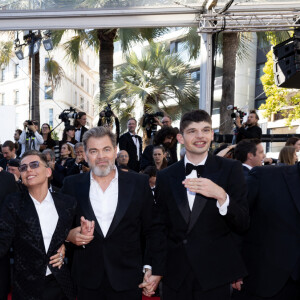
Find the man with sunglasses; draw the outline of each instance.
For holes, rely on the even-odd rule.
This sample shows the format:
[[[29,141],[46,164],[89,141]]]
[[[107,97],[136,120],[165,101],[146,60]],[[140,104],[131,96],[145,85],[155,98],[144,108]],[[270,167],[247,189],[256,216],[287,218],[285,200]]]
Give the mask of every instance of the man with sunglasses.
[[[13,243],[15,263],[14,267],[13,290],[13,299],[52,300],[56,300],[75,299],[71,280],[69,272],[67,268],[63,263],[63,246],[64,242],[72,225],[73,219],[75,213],[76,203],[75,199],[68,196],[49,192],[48,187],[48,181],[52,172],[47,164],[47,160],[44,154],[34,150],[30,150],[25,153],[22,158],[19,169],[22,179],[23,184],[27,187],[26,191],[9,195],[5,200],[0,211],[0,257],[4,256]]]

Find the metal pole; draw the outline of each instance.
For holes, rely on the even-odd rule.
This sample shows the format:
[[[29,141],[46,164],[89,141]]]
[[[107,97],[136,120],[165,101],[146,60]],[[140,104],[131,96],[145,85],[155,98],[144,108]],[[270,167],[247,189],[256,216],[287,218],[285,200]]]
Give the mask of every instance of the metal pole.
[[[30,118],[31,120],[34,118],[35,114],[34,100],[35,98],[35,55],[33,54],[34,40],[33,38],[30,45],[31,69],[31,99],[30,97],[31,114]]]
[[[212,34],[205,33],[201,34],[201,38],[200,69],[200,93],[199,108],[204,110],[211,114],[212,109],[211,105],[212,93],[212,79],[213,57],[213,41]]]

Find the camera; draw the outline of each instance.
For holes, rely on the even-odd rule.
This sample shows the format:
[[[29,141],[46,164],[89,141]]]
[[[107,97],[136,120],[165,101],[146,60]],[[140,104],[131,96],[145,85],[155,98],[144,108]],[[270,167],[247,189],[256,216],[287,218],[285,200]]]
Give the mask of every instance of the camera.
[[[111,109],[111,104],[107,104],[107,105],[100,113],[100,117],[111,118],[113,114],[112,110]]]
[[[238,117],[242,118],[241,119],[245,116],[248,115],[240,109],[232,105],[228,105],[230,106],[227,106],[227,110],[232,110],[231,117],[233,119],[237,118]]]
[[[72,119],[76,119],[78,114],[74,108],[71,107],[68,109],[63,110],[59,116],[59,119],[61,119],[63,123],[64,121],[65,126],[71,125],[70,124],[70,119],[69,121],[70,117]]]
[[[27,125],[34,125],[33,121],[29,120],[24,121],[27,122]]]
[[[153,114],[149,114],[147,113],[143,115],[143,120],[142,127],[146,127],[147,125],[151,127],[155,127],[155,128],[157,127],[156,120],[153,118],[158,117],[162,117],[165,115],[161,112],[157,112]]]

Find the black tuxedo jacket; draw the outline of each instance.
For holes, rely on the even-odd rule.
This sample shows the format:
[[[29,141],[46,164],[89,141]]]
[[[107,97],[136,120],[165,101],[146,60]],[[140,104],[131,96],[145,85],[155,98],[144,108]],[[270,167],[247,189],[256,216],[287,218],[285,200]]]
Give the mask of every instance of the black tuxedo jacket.
[[[81,129],[80,141],[77,142],[82,142],[82,139],[85,132],[89,130],[84,126],[82,126]]]
[[[248,180],[248,198],[250,205],[251,224],[249,231],[245,237],[243,251],[245,262],[247,266],[249,275],[244,281],[244,288],[253,294],[263,297],[272,297],[280,291],[290,276],[299,278],[300,266],[300,174],[300,169],[299,164],[294,166],[266,166],[253,168],[250,172]]]
[[[73,220],[76,207],[76,200],[68,196],[54,193],[52,195],[59,218],[59,219],[48,250],[46,254],[38,216],[33,202],[28,193],[28,192],[10,194],[4,201],[0,214],[0,257],[6,254],[13,243],[14,256],[13,299],[24,299],[41,300],[44,284],[47,265],[68,299],[75,299],[73,287],[68,268],[64,265],[59,269],[48,264],[51,256],[53,256],[64,242],[72,225]]]
[[[236,143],[237,143],[243,139],[252,139],[254,138],[261,139],[262,135],[262,129],[258,126],[254,126],[246,128],[242,126],[243,127],[238,128],[238,131]]]
[[[240,162],[223,158],[216,156],[208,155],[204,172],[202,176],[211,180],[223,188],[229,196],[230,200],[226,216],[221,215],[216,205],[216,200],[199,195],[196,196],[191,216],[188,203],[187,192],[182,183],[185,178],[184,159],[159,172],[156,183],[156,200],[160,218],[164,220],[167,236],[167,251],[165,273],[163,280],[166,285],[176,290],[180,287],[188,272],[192,269],[202,289],[208,290],[233,281],[246,275],[246,270],[238,250],[232,237],[232,232],[242,232],[248,228],[249,220],[248,208],[246,196],[246,186]]]
[[[0,299],[7,299],[8,291],[9,293],[10,283],[10,269],[9,254],[7,253],[4,257],[0,258]],[[0,171],[0,208],[6,196],[9,194],[17,191],[17,187],[14,176],[6,171],[2,171],[1,173]]]
[[[143,264],[148,264],[152,265],[154,274],[160,275],[161,271],[161,244],[158,237],[161,228],[158,224],[155,228],[152,224],[153,220],[152,215],[153,197],[149,185],[147,176],[135,173],[125,172],[119,170],[118,177],[119,190],[118,191],[118,202],[115,214],[106,237],[104,237],[91,205],[89,197],[90,181],[90,172],[71,176],[66,178],[61,192],[76,196],[78,203],[78,210],[76,218],[76,225],[80,226],[80,217],[83,216],[87,219],[95,221],[94,239],[85,248],[79,247],[75,247],[72,270],[72,274],[78,286],[80,286],[91,289],[98,289],[104,276],[107,276],[112,287],[117,291],[123,291],[137,288],[138,284],[142,282],[143,273],[142,272]],[[141,234],[146,238],[147,245],[154,248],[148,248],[152,257],[148,256],[143,262],[143,254],[141,248]]]
[[[249,175],[250,169],[247,167],[243,165],[243,171],[246,181]]]
[[[128,167],[133,170],[137,172],[141,171],[140,170],[140,163],[137,159],[137,151],[135,143],[134,143],[131,135],[128,131],[120,137],[119,142],[119,149],[121,150],[125,150],[129,153],[129,158]],[[138,137],[139,143],[139,153],[140,153],[139,157],[141,158],[142,156],[142,139],[139,135]]]

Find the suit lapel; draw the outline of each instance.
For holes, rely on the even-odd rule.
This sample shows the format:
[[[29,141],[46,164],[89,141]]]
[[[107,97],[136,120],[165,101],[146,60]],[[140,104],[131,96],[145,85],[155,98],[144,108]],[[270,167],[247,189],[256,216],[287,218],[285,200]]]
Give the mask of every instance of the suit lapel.
[[[128,139],[132,146],[133,147],[136,149],[137,149],[132,137],[130,133],[128,132],[127,131],[128,137]]]
[[[196,223],[205,206],[207,202],[208,201],[206,197],[205,197],[200,194],[196,194],[192,210],[189,224],[188,229],[188,233],[190,232]],[[205,167],[204,171],[202,175],[203,178],[207,178],[216,183],[218,180],[220,174],[219,170],[218,165],[215,159],[212,155],[208,154],[207,161],[206,159]]]
[[[95,222],[95,229],[100,236],[104,238],[104,236],[101,229],[93,210],[90,200],[89,196],[90,184],[90,172],[86,173],[85,173],[80,183],[78,183],[77,190],[79,197],[76,198],[80,200],[81,208],[84,214],[84,217],[89,220],[94,220]]]
[[[182,181],[185,180],[185,173],[184,160],[182,160],[177,163],[177,169],[172,173],[169,184],[172,186],[173,197],[174,197],[180,211],[186,223],[188,224],[190,220],[190,215],[191,213],[188,201],[186,188],[183,186]]]
[[[130,181],[126,175],[126,173],[121,171],[118,171],[118,201],[116,211],[109,229],[107,233],[106,237],[109,237],[116,228],[125,214],[127,209],[131,202],[134,188],[134,182],[130,182]]]
[[[299,197],[300,193],[300,163],[297,164],[297,165],[290,167],[286,167],[283,172],[283,175],[287,184],[289,190],[295,204],[299,212],[300,212],[300,201]]]

